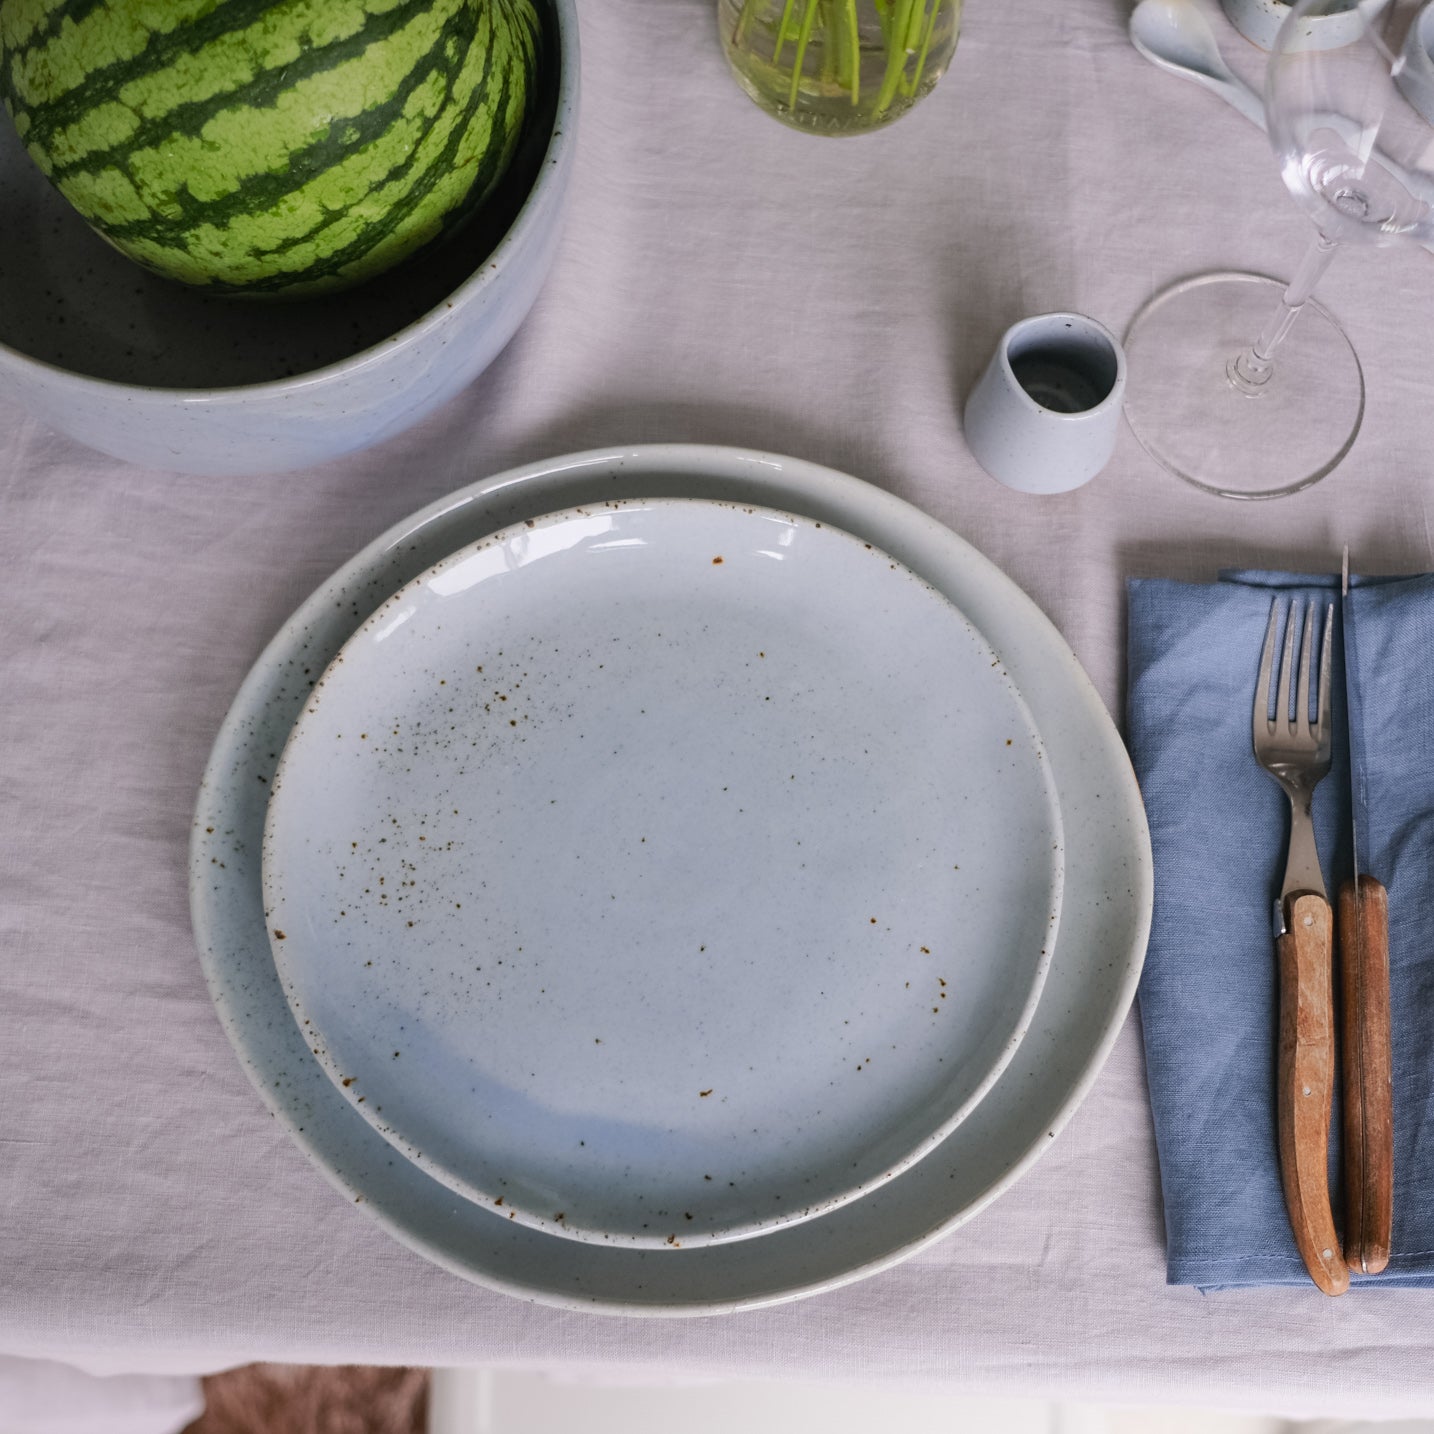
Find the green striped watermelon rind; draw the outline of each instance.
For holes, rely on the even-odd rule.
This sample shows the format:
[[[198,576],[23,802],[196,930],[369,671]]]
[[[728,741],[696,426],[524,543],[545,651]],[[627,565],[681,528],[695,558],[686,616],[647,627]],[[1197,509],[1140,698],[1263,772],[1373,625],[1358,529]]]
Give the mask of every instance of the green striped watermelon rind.
[[[530,0],[113,0],[0,0],[0,95],[36,164],[102,236],[145,268],[211,292],[295,298],[352,287],[396,265],[471,218],[506,172],[520,139],[542,61],[540,20]],[[102,53],[118,58],[80,71],[76,57]],[[382,102],[364,102],[380,86]]]

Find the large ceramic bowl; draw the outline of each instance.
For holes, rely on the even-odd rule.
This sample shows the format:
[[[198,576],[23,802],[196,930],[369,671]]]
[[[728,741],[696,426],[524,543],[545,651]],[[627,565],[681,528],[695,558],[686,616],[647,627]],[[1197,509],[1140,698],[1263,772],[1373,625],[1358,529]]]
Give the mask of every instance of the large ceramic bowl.
[[[285,470],[313,465],[395,435],[461,391],[496,357],[529,312],[556,253],[569,188],[580,86],[576,0],[539,0],[549,44],[535,112],[512,170],[478,217],[439,249],[345,295],[275,304],[208,296],[146,273],[95,235],[31,164],[3,112],[0,122],[0,394],[15,399],[43,421],[102,452],[149,467],[216,475]]]

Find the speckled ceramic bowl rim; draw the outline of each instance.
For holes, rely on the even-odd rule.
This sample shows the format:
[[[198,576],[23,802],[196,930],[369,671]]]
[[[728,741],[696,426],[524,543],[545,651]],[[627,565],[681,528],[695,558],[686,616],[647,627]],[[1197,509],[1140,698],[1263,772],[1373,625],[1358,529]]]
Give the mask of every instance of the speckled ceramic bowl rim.
[[[556,108],[551,130],[534,180],[512,224],[476,270],[431,309],[392,334],[350,356],[294,376],[237,385],[197,388],[134,384],[80,374],[0,343],[0,352],[19,369],[45,376],[46,382],[81,394],[95,390],[112,393],[138,392],[191,405],[223,406],[322,388],[383,360],[395,345],[407,345],[448,320],[460,300],[467,301],[497,282],[510,255],[525,246],[540,219],[538,210],[554,173],[562,173],[561,157],[575,143],[574,124],[579,76],[577,0],[549,0],[558,35]]]
[[[1221,0],[1222,9],[1232,25],[1243,38],[1260,50],[1268,52],[1274,49],[1281,30],[1293,11],[1296,0]],[[1360,34],[1357,7],[1351,3],[1350,9],[1305,18],[1306,38],[1316,42],[1315,48],[1334,48],[1348,43]]]
[[[671,1237],[659,1231],[647,1236],[585,1227],[572,1218],[557,1222],[534,1213],[507,1192],[477,1186],[413,1143],[404,1131],[388,1124],[360,1096],[358,1087],[328,1047],[317,1012],[309,1009],[296,985],[284,976],[295,951],[290,938],[275,939],[276,914],[288,904],[270,863],[275,824],[284,808],[276,799],[300,748],[308,714],[319,711],[325,685],[341,677],[352,650],[390,622],[392,609],[477,552],[504,541],[515,529],[526,535],[601,511],[717,508],[821,529],[854,548],[861,547],[899,571],[957,614],[1006,701],[1012,704],[1030,740],[1054,846],[1047,858],[1049,915],[1020,1010],[978,1081],[954,1106],[944,1107],[904,1154],[887,1165],[804,1203],[801,1208],[751,1217],[704,1232],[704,1243],[743,1239],[822,1216],[902,1173],[928,1155],[966,1119],[1005,1071],[1031,1024],[1057,942],[1065,874],[1064,829],[1058,793],[1040,729],[1020,689],[1005,670],[979,627],[939,588],[877,546],[837,524],[762,505],[721,499],[676,496],[609,500],[602,504],[578,505],[531,518],[465,544],[404,584],[360,623],[316,681],[312,695],[291,730],[274,771],[264,825],[262,880],[272,956],[292,1012],[307,1041],[318,1036],[313,1055],[341,1095],[384,1139],[454,1192],[482,1206],[505,1203],[493,1197],[504,1193],[508,1218],[557,1237],[670,1252]],[[841,1159],[842,1165],[853,1163],[850,1150]],[[563,1192],[570,1209],[574,1206],[570,1192]],[[277,918],[293,930],[294,922]]]

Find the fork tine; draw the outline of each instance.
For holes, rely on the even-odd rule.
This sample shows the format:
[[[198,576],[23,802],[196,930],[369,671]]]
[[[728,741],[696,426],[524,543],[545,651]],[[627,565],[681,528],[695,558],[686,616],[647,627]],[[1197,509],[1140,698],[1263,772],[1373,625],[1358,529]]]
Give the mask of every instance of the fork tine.
[[[1334,606],[1331,602],[1326,608],[1320,667],[1318,709],[1315,725],[1315,734],[1322,743],[1329,735],[1331,716],[1331,666],[1334,619]]]
[[[1315,674],[1313,668],[1313,647],[1317,609],[1312,598],[1306,603],[1303,625],[1298,693],[1296,700],[1295,719],[1295,730],[1302,735],[1313,735],[1313,725],[1311,717],[1311,702],[1315,689]]]
[[[1284,640],[1279,677],[1276,711],[1276,721],[1289,730],[1291,707],[1291,695],[1298,610],[1296,604],[1292,602],[1287,613]]]
[[[1280,601],[1278,597],[1272,601],[1257,679],[1253,712],[1253,739],[1257,745],[1270,728],[1269,707],[1273,666],[1277,637],[1277,627],[1280,610]]]

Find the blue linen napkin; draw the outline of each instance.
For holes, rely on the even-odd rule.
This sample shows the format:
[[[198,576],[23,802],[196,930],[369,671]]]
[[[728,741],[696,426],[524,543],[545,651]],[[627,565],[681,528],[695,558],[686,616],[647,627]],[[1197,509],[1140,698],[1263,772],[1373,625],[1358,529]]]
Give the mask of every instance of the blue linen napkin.
[[[1355,581],[1347,600],[1348,653],[1339,625],[1339,578],[1233,571],[1209,586],[1150,579],[1129,582],[1128,743],[1149,816],[1155,868],[1153,923],[1139,997],[1166,1223],[1169,1283],[1212,1288],[1309,1283],[1286,1217],[1278,1166],[1275,1103],[1277,992],[1273,923],[1285,858],[1289,803],[1254,759],[1251,743],[1251,708],[1259,658],[1273,597],[1334,606],[1334,764],[1316,792],[1313,816],[1330,897],[1352,870],[1349,831],[1351,753],[1362,869],[1384,881],[1389,893],[1395,1132],[1394,1248],[1387,1271],[1352,1283],[1434,1287],[1434,577]],[[1331,1138],[1331,1180],[1338,1174],[1338,1102]],[[1343,700],[1345,662],[1353,675],[1350,713]],[[1335,1189],[1335,1220],[1342,1219],[1342,1192]]]

